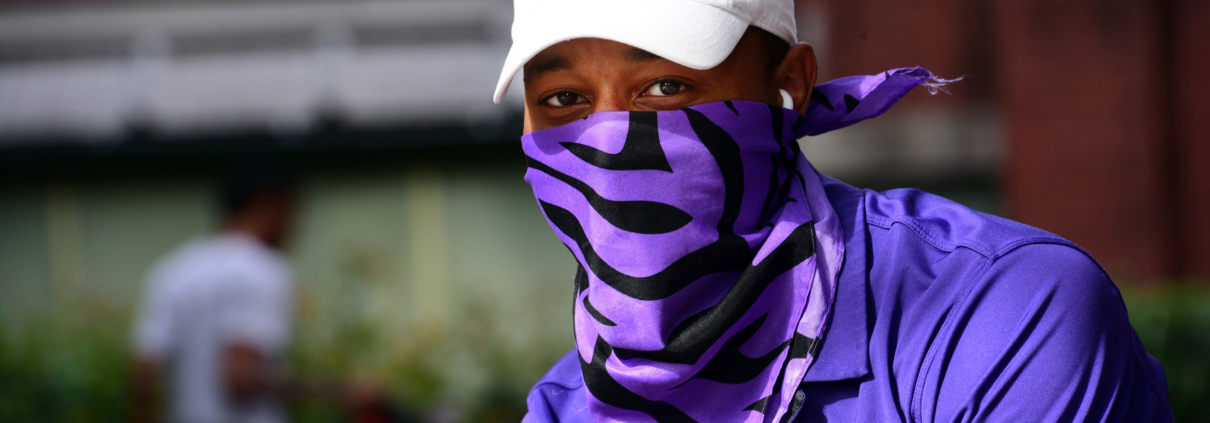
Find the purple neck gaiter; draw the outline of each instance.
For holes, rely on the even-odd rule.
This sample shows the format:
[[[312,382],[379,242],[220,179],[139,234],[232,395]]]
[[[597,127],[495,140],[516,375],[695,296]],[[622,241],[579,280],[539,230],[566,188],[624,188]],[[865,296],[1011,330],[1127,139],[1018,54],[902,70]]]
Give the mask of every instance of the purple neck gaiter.
[[[763,103],[726,101],[661,112],[600,112],[570,124],[524,135],[522,144],[530,166],[525,177],[550,225],[581,265],[575,279],[574,329],[591,413],[595,421],[720,422],[785,422],[793,416],[803,399],[797,387],[816,356],[831,307],[843,254],[843,230],[824,194],[819,175],[801,155],[796,139],[837,129],[883,113],[903,95],[932,76],[917,68],[889,71],[880,75],[847,78],[816,86],[807,115]]]

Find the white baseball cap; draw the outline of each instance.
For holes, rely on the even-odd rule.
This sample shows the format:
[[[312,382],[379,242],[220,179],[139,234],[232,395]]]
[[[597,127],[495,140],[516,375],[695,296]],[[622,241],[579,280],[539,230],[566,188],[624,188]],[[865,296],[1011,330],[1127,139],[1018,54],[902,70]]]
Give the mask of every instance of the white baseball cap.
[[[687,67],[695,69],[709,69],[718,65],[728,57],[748,27],[755,26],[782,38],[792,45],[797,43],[793,0],[514,0],[513,43],[506,59],[493,99],[495,103],[500,103],[507,92],[510,82],[529,60],[545,49],[560,42],[578,38],[597,38],[615,41],[639,48]]]

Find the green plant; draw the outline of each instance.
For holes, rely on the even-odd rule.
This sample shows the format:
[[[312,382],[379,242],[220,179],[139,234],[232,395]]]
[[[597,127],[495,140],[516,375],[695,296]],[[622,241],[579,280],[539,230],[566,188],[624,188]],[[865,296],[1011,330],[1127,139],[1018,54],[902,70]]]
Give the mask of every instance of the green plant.
[[[1210,286],[1191,283],[1173,283],[1150,288],[1125,288],[1123,292],[1132,323],[1147,351],[1159,361],[1164,368],[1168,383],[1170,402],[1176,421],[1195,421],[1210,414],[1210,403],[1204,400],[1210,393],[1210,362],[1205,361],[1210,355]]]
[[[565,334],[550,334],[525,342],[511,342],[499,323],[505,318],[486,301],[469,300],[457,306],[464,319],[442,331],[419,331],[405,338],[387,331],[362,312],[356,297],[358,288],[347,286],[301,313],[297,335],[288,359],[293,374],[312,379],[338,380],[370,375],[383,383],[399,407],[416,415],[451,409],[459,421],[480,422],[517,421],[525,411],[524,399],[530,386],[571,345]],[[130,351],[129,347],[130,315],[126,309],[76,301],[69,306],[58,305],[31,315],[6,315],[0,326],[0,422],[129,422]],[[1176,283],[1149,288],[1123,288],[1123,293],[1134,326],[1147,351],[1161,362],[1167,375],[1173,412],[1178,421],[1193,421],[1210,413],[1210,404],[1203,400],[1210,392],[1210,319],[1210,286]],[[339,422],[346,418],[336,408],[320,403],[297,403],[292,408],[292,420],[306,423]],[[460,382],[459,375],[469,373],[474,383]]]
[[[0,422],[129,422],[130,355],[128,345],[128,317],[122,314],[94,308],[90,310],[38,315],[6,322],[0,326],[0,384]]]

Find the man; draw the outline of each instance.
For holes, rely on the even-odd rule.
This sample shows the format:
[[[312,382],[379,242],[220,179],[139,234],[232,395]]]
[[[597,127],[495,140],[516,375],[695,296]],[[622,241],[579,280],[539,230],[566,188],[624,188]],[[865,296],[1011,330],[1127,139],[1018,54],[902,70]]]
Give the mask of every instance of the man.
[[[1078,246],[1041,230],[976,212],[917,190],[864,191],[819,174],[800,153],[795,139],[834,130],[880,114],[916,85],[942,84],[923,69],[903,69],[816,85],[816,61],[810,45],[796,43],[792,0],[620,0],[606,1],[516,0],[513,42],[495,96],[499,103],[515,73],[524,68],[526,177],[547,220],[579,264],[573,317],[577,348],[555,364],[530,392],[528,422],[637,421],[678,422],[701,421],[1171,421],[1163,370],[1135,337],[1119,294],[1104,271]]]
[[[224,183],[220,199],[224,218],[218,234],[188,243],[160,261],[150,272],[144,303],[135,325],[135,410],[137,421],[152,422],[167,416],[168,421],[186,423],[219,422],[284,422],[283,398],[304,393],[311,395],[338,391],[297,385],[285,378],[279,363],[291,331],[293,312],[293,289],[287,261],[281,251],[292,227],[294,203],[294,182],[286,172],[270,167],[250,167],[233,172]],[[374,390],[360,388],[348,392],[350,404],[370,404]],[[160,414],[160,381],[168,375],[170,408],[166,416]]]

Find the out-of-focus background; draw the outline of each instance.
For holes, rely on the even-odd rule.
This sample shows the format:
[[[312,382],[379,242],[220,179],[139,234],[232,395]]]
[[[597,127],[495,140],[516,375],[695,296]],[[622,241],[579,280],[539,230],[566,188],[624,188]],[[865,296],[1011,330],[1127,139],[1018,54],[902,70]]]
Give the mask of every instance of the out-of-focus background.
[[[339,378],[374,375],[399,407],[430,421],[518,421],[526,391],[573,342],[570,325],[573,261],[545,224],[523,180],[518,95],[497,107],[489,98],[509,43],[510,0],[333,1],[121,0],[38,1],[2,0],[0,4],[0,422],[128,421],[130,413],[131,322],[151,264],[180,244],[215,230],[218,210],[214,198],[219,169],[249,158],[285,161],[301,173],[301,219],[289,250],[298,290],[296,330],[287,364],[295,375]],[[1095,254],[1121,287],[1139,337],[1166,368],[1178,421],[1210,414],[1210,284],[1210,165],[1210,81],[1210,2],[1194,0],[805,0],[798,3],[800,37],[816,46],[823,79],[921,65],[946,78],[965,77],[946,94],[914,93],[886,116],[839,132],[800,141],[808,157],[826,174],[868,188],[918,187],[982,211],[1023,221],[1071,239]],[[303,404],[290,409],[294,421],[341,421],[340,413],[323,405]]]

